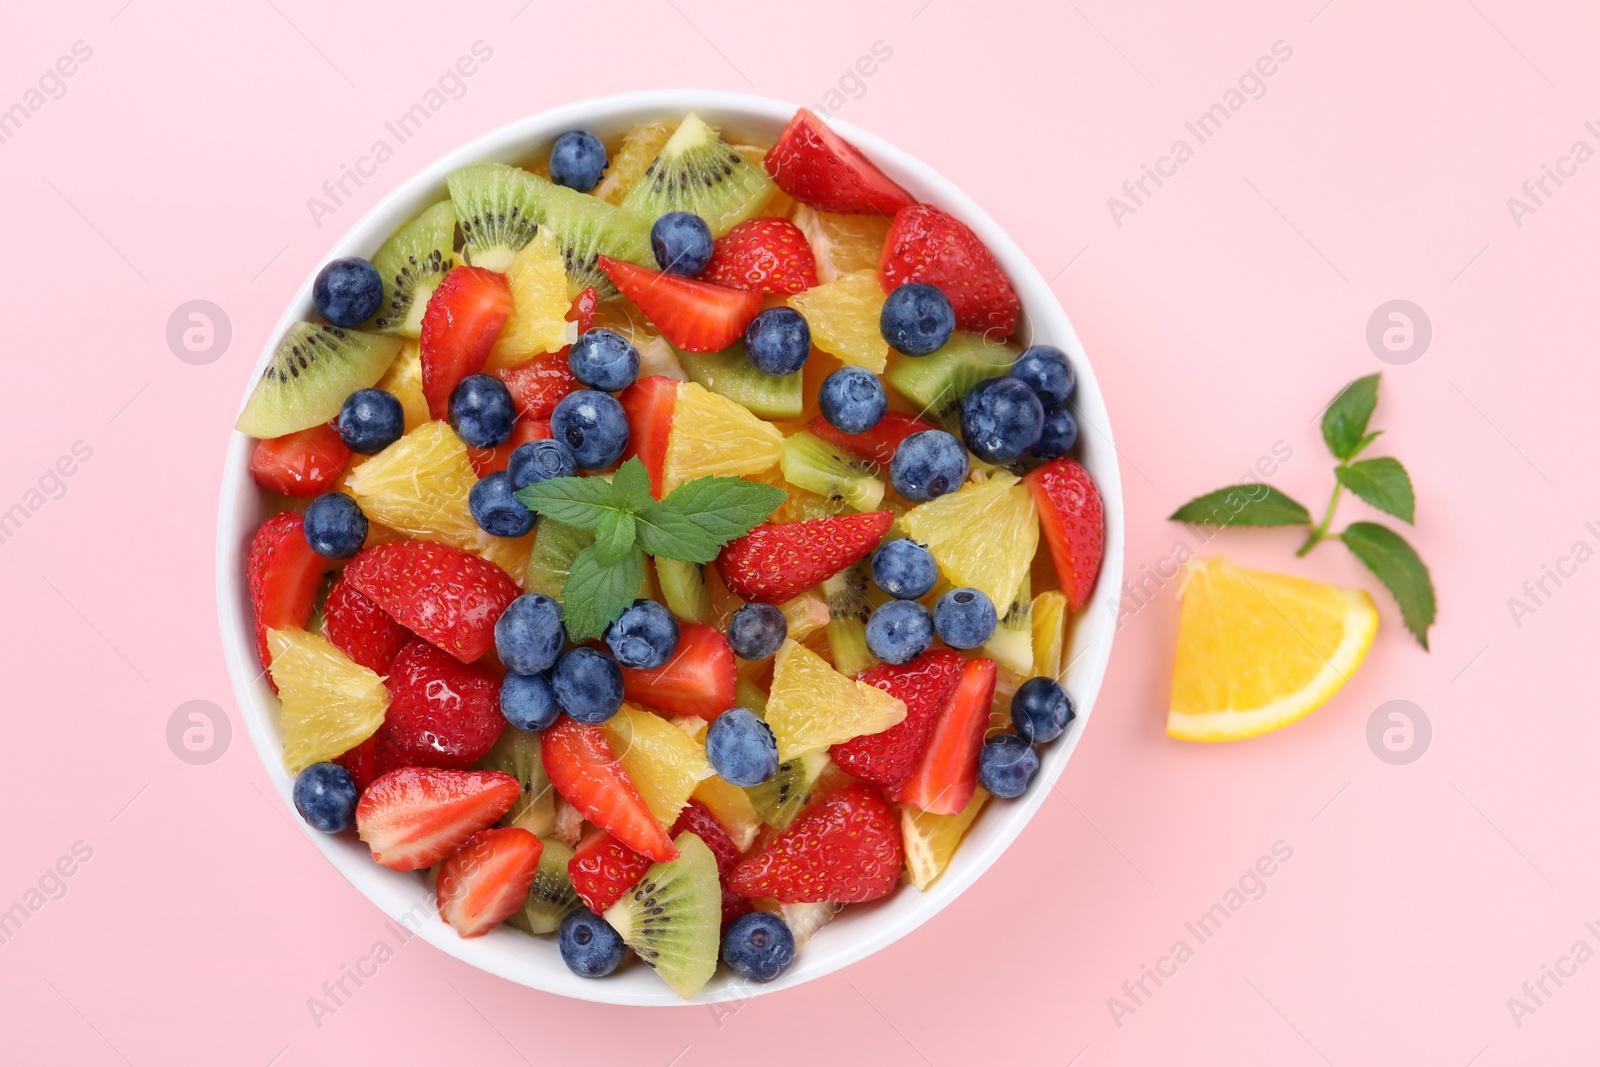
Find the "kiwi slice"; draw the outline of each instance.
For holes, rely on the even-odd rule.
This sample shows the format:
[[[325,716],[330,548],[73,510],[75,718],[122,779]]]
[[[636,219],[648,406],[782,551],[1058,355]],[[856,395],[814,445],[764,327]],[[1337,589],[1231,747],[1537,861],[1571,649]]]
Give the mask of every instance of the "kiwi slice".
[[[792,484],[820,495],[837,504],[842,503],[859,512],[873,511],[881,503],[885,490],[884,482],[871,473],[871,461],[863,460],[831,445],[809,432],[801,431],[785,439],[780,465],[784,478]]]
[[[594,532],[568,527],[546,518],[539,522],[525,573],[524,588],[526,592],[536,592],[559,599],[573,561],[581,550],[594,542]]]
[[[668,609],[677,617],[686,621],[711,624],[713,613],[702,565],[658,556],[655,560],[657,576],[662,596]]]
[[[684,999],[691,999],[715,973],[719,953],[722,895],[716,860],[711,851],[697,835],[686,831],[673,841],[680,854],[670,862],[653,864],[635,887],[604,912],[604,918],[628,946]]]
[[[509,925],[531,935],[554,933],[567,915],[583,906],[572,884],[569,873],[569,862],[574,854],[574,849],[554,837],[541,837],[543,851],[527,898],[522,907],[506,920]]]
[[[735,225],[755,215],[771,197],[776,187],[761,167],[748,162],[699,117],[692,114],[686,117],[661,151],[621,202],[621,209],[643,220],[646,227],[663,215],[673,211],[693,212],[704,220],[715,238],[723,235]]]
[[[908,399],[947,428],[959,425],[959,401],[980,381],[1007,373],[1018,354],[1012,347],[990,343],[980,334],[956,332],[944,346],[928,356],[911,357],[896,353],[885,371],[885,379]]]
[[[1024,574],[1021,584],[1011,603],[1005,610],[989,640],[981,648],[979,655],[993,660],[1017,674],[1026,677],[1033,673],[1032,618],[1031,581],[1029,575]]]
[[[522,793],[499,822],[500,826],[524,828],[541,837],[552,833],[555,823],[555,793],[542,765],[540,736],[536,733],[524,731],[506,724],[493,748],[478,764],[479,768],[507,773],[518,780]]]
[[[740,676],[736,680],[735,705],[747,708],[764,718],[768,699],[768,694],[755,683],[746,677]]]
[[[787,828],[810,798],[813,789],[831,762],[826,752],[816,751],[806,753],[779,764],[777,772],[766,782],[745,790],[762,823],[779,830]]]
[[[852,678],[877,663],[867,647],[865,636],[865,624],[873,609],[866,595],[871,578],[869,556],[825,581],[821,588],[831,614],[826,629],[832,658],[835,669]]]
[[[235,425],[237,430],[257,439],[277,437],[325,423],[337,416],[346,398],[354,391],[376,384],[400,351],[401,341],[397,337],[344,329],[330,325],[300,322],[290,325]]]
[[[740,342],[723,351],[711,353],[693,353],[674,349],[678,361],[689,379],[711,391],[742,405],[758,417],[777,420],[799,418],[803,410],[803,372],[780,376],[766,374],[751,364],[745,354],[744,345]]]
[[[453,248],[457,221],[453,203],[444,201],[433,206],[395,232],[371,260],[383,280],[384,300],[371,324],[380,332],[393,332],[414,338],[419,336],[422,317],[430,296],[444,276],[458,264]]]

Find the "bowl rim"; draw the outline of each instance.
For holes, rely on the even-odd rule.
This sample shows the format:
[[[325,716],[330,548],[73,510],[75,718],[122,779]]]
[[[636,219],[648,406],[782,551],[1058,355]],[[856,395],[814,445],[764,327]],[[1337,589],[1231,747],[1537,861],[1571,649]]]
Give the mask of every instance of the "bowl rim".
[[[438,917],[425,881],[378,866],[352,834],[326,835],[291,820],[345,878],[395,922],[455,958],[514,983],[561,996],[609,1004],[656,1006],[727,1004],[786,989],[834,972],[894,943],[936,915],[983,874],[1031,821],[1079,744],[1105,676],[1117,627],[1117,593],[1123,574],[1123,503],[1119,468],[1107,410],[1091,363],[1051,288],[1013,240],[963,191],[921,161],[866,130],[830,116],[826,123],[920,199],[937,204],[971,227],[998,259],[1022,297],[1024,343],[1040,337],[1068,352],[1078,378],[1074,407],[1082,427],[1080,451],[1103,497],[1107,531],[1102,571],[1089,605],[1070,616],[1065,679],[1077,705],[1076,725],[1042,753],[1040,774],[1024,797],[987,806],[942,876],[925,892],[906,887],[882,901],[852,907],[841,920],[820,929],[781,979],[765,984],[744,983],[722,970],[694,999],[683,1000],[642,966],[597,982],[570,974],[556,952],[528,953],[530,938],[502,929],[465,941]],[[651,90],[584,99],[521,117],[446,153],[401,182],[352,224],[317,264],[348,255],[371,255],[392,231],[442,195],[444,175],[461,165],[486,160],[521,162],[533,147],[570,128],[622,128],[635,122],[696,112],[718,125],[746,123],[777,131],[799,110],[795,104],[756,95],[702,90]],[[217,593],[222,645],[240,716],[273,789],[292,814],[292,779],[282,767],[275,700],[258,661],[243,568],[247,540],[261,517],[260,496],[247,470],[253,440],[231,429],[218,510]],[[240,401],[240,409],[286,329],[309,316],[314,269],[302,283],[264,343]]]

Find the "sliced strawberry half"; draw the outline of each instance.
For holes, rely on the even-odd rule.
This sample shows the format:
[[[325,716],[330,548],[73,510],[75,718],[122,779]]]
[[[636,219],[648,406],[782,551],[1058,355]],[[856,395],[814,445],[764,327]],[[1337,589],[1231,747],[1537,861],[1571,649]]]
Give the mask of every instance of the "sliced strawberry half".
[[[761,292],[733,288],[645,268],[599,255],[596,261],[618,289],[633,302],[674,346],[692,352],[715,352],[726,348],[742,337],[746,328],[761,310],[763,302]]]
[[[713,626],[685,622],[680,625],[680,640],[677,650],[664,666],[651,670],[622,669],[625,699],[655,710],[677,715],[690,715],[713,719],[734,705],[737,675],[734,656],[727,638]]]
[[[1005,338],[1015,331],[1021,300],[995,257],[971,229],[944,211],[928,205],[914,205],[898,212],[890,228],[880,262],[880,278],[886,292],[911,281],[933,284],[946,294],[955,313],[958,329]]]
[[[324,424],[275,438],[258,441],[252,454],[250,469],[253,479],[265,489],[294,497],[313,497],[327,491],[337,482],[351,455],[337,431]]]
[[[808,109],[799,109],[765,157],[763,166],[779,187],[795,199],[822,210],[845,213],[879,213],[887,217],[917,200],[892,180],[858,150],[836,134]]]
[[[956,814],[962,811],[973,796],[977,783],[978,763],[994,697],[997,671],[995,662],[985,659],[972,659],[965,663],[958,681],[946,699],[920,761],[908,779],[893,794],[894,799],[933,814]]]
[[[874,786],[858,783],[838,789],[755,854],[739,863],[730,878],[730,890],[744,897],[772,897],[783,903],[818,902],[862,902],[878,899],[892,892],[900,880],[904,856],[898,817]]]
[[[537,871],[544,844],[527,829],[507,827],[479,831],[440,865],[436,885],[436,897],[439,915],[463,938],[481,937],[518,911],[525,902]]]
[[[467,448],[468,457],[480,480],[490,474],[507,468],[512,453],[522,444],[535,440],[550,438],[550,419],[522,417],[515,422],[510,437],[500,445],[487,449]]]
[[[1104,505],[1096,484],[1081,463],[1071,458],[1061,458],[1036,469],[1023,478],[1031,492],[1039,514],[1040,524],[1062,589],[1072,611],[1081,611],[1091,595],[1103,561],[1106,535]]]
[[[772,217],[748,219],[737,225],[715,241],[711,259],[698,277],[702,280],[739,289],[782,294],[800,293],[819,284],[814,254],[803,232],[789,220]]]
[[[744,599],[779,603],[836,574],[867,555],[877,546],[893,521],[893,512],[883,511],[761,526],[728,544],[719,556],[718,569],[724,581],[732,591]]]
[[[623,455],[623,461],[638,456],[650,477],[652,495],[657,499],[662,497],[664,465],[676,402],[678,381],[659,375],[654,375],[639,380],[621,392],[618,397],[629,423],[629,440]]]
[[[849,434],[837,429],[820,414],[814,417],[807,427],[808,431],[831,444],[886,465],[891,463],[900,443],[911,434],[936,428],[916,418],[897,412],[887,412],[873,428],[863,433]]]
[[[555,790],[590,822],[605,830],[622,843],[653,860],[666,863],[679,855],[665,827],[651,812],[613,753],[601,727],[581,724],[563,715],[554,726],[541,733],[541,752],[544,768]]]
[[[699,800],[691,799],[682,810],[671,830],[671,835],[675,839],[685,831],[695,833],[711,850],[716,859],[719,873],[725,884],[728,877],[740,858],[739,849],[715,815]]]
[[[903,665],[880,664],[860,674],[857,680],[881,689],[905,702],[908,714],[901,722],[878,734],[864,735],[831,747],[830,753],[835,763],[848,774],[892,790],[903,784],[920,761],[940,711],[963,673],[963,657],[951,649],[931,650]]]
[[[591,911],[601,914],[619,899],[642,878],[654,861],[623,844],[606,831],[597,829],[588,834],[578,845],[568,865],[568,872],[575,891]]]
[[[310,620],[321,581],[333,562],[312,550],[304,535],[303,517],[296,513],[285,512],[270,517],[258,528],[251,541],[246,560],[247,584],[254,616],[259,657],[264,667],[270,662],[265,633],[270,629],[303,629]]]
[[[479,267],[461,266],[452,269],[435,289],[424,312],[419,336],[423,387],[432,418],[440,420],[447,418],[449,396],[463,378],[481,371],[514,305],[506,275]]]
[[[495,564],[453,547],[431,542],[393,542],[364,548],[345,568],[344,578],[394,619],[463,662],[474,661],[494,645],[494,623],[520,592],[505,571]]]
[[[379,674],[387,675],[396,655],[412,637],[411,633],[355,588],[342,575],[333,583],[323,607],[323,636],[353,660]]]
[[[506,724],[499,705],[500,677],[482,665],[464,663],[425,640],[412,639],[393,660],[385,682],[391,698],[383,723],[365,744],[373,747],[373,769],[380,775],[405,766],[463,769],[473,766],[490,751]]]
[[[403,768],[381,776],[366,789],[356,807],[356,822],[360,839],[368,844],[377,862],[394,870],[415,870],[430,867],[459,849],[476,833],[492,825],[507,811],[521,792],[517,779],[502,772]]]

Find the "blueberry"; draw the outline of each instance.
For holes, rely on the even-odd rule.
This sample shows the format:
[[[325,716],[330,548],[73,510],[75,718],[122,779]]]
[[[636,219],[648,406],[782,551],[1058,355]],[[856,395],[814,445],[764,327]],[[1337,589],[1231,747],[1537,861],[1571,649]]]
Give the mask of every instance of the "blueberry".
[[[1034,345],[1025,350],[1013,363],[1009,373],[1027,386],[1046,407],[1063,403],[1072,395],[1075,385],[1075,373],[1065,353],[1059,348],[1048,345]]]
[[[353,452],[367,455],[376,454],[399,439],[404,434],[404,410],[400,401],[391,393],[373,388],[365,388],[352,393],[345,401],[340,412],[337,425],[343,443]]]
[[[566,916],[560,924],[558,936],[559,949],[563,960],[573,973],[590,978],[605,977],[614,971],[621,961],[625,948],[622,938],[608,923],[587,908],[581,908]]]
[[[750,709],[735,707],[722,712],[711,724],[706,733],[705,744],[707,758],[718,775],[729,784],[748,788],[764,783],[778,771],[778,753],[775,737],[770,727]]]
[[[355,811],[360,793],[348,771],[343,767],[331,762],[320,762],[305,768],[296,778],[292,793],[294,806],[306,823],[323,833],[338,833],[348,828],[354,823]]]
[[[880,331],[885,341],[897,350],[910,356],[923,356],[935,352],[949,340],[955,329],[955,315],[948,298],[939,288],[930,284],[913,282],[900,285],[888,295],[880,316]]]
[[[997,612],[990,598],[980,590],[969,588],[959,588],[947,592],[937,601],[934,611],[934,626],[939,638],[954,649],[971,649],[980,646],[992,636],[998,621]]]
[[[557,703],[574,719],[585,724],[596,724],[607,721],[616,714],[623,700],[623,685],[620,669],[614,660],[593,648],[577,647],[564,654],[556,664],[552,677],[552,683]]]
[[[1012,733],[1002,733],[989,738],[984,744],[980,753],[978,777],[979,784],[991,795],[1003,798],[1016,798],[1025,792],[1040,767],[1038,754],[1027,740]]]
[[[1078,423],[1066,406],[1046,408],[1039,439],[1032,450],[1033,454],[1042,458],[1051,459],[1066,455],[1075,444],[1078,436]]]
[[[538,517],[515,497],[506,471],[496,471],[477,481],[469,492],[469,510],[480,528],[492,535],[502,537],[519,537],[531,532]]]
[[[663,215],[651,226],[650,237],[655,260],[663,271],[681,276],[692,277],[702,273],[713,254],[713,239],[709,227],[699,215],[684,211],[673,211]]]
[[[604,146],[598,137],[586,130],[565,132],[557,138],[553,146],[549,163],[550,180],[556,184],[588,193],[599,181],[609,161]]]
[[[1034,446],[1041,434],[1044,416],[1043,407],[1032,391],[1017,378],[1002,376],[982,381],[962,399],[960,425],[967,448],[981,459],[993,463],[1009,462],[1021,456]]]
[[[1070,695],[1054,680],[1048,677],[1041,676],[1028,679],[1019,686],[1012,699],[1012,718],[1017,734],[1030,742],[1047,743],[1059,737],[1065,728],[1075,717],[1074,703]]]
[[[741,917],[729,926],[722,939],[722,959],[740,978],[765,983],[779,977],[791,963],[796,951],[795,939],[782,918],[763,912],[753,912]]]
[[[909,435],[898,446],[890,466],[890,477],[895,490],[905,499],[914,503],[923,503],[958,489],[968,474],[968,457],[966,449],[953,435],[941,430],[928,430]]]
[[[579,382],[594,389],[612,392],[624,389],[637,379],[640,365],[640,357],[637,349],[629,340],[609,329],[600,328],[591,330],[581,335],[571,348],[568,359],[570,369]]]
[[[566,634],[562,624],[561,605],[551,597],[538,593],[527,593],[516,598],[499,617],[494,626],[495,645],[498,657],[506,670],[520,674],[534,674],[545,671],[555,665],[566,643]]]
[[[499,699],[500,712],[510,725],[522,730],[535,731],[546,729],[555,722],[562,710],[556,702],[552,685],[546,675],[509,673],[502,680]]]
[[[619,401],[608,393],[596,390],[585,389],[572,392],[560,401],[551,416],[552,437],[569,446],[579,469],[603,469],[614,464],[628,444],[629,427],[626,415]]]
[[[904,664],[923,652],[931,645],[934,635],[933,619],[926,607],[914,600],[900,600],[896,599],[877,607],[868,619],[865,630],[865,639],[869,650],[878,660],[893,664]]]
[[[497,446],[509,439],[517,413],[516,406],[503,382],[490,374],[474,374],[463,378],[450,395],[448,406],[449,421],[459,437],[470,447],[483,449]]]
[[[819,402],[822,415],[829,423],[842,432],[851,434],[863,433],[877,425],[887,411],[887,397],[883,386],[876,375],[864,368],[847,366],[828,374],[820,387]]]
[[[311,502],[304,515],[304,532],[307,542],[314,551],[329,559],[342,560],[354,556],[361,548],[367,536],[369,523],[355,499],[342,493],[330,492],[320,496]]]
[[[619,664],[632,669],[656,669],[665,665],[678,647],[680,635],[678,622],[667,608],[652,599],[636,599],[606,631],[604,641]]]
[[[744,333],[744,345],[746,356],[750,363],[764,373],[775,376],[785,376],[799,371],[807,361],[812,345],[810,328],[806,320],[799,312],[787,307],[774,307],[761,312],[751,322]]]
[[[554,478],[576,476],[577,464],[571,450],[564,442],[552,439],[542,439],[521,444],[512,452],[507,469],[511,487],[515,491],[532,484]]]
[[[900,538],[886,543],[875,552],[871,560],[871,570],[874,582],[885,592],[897,599],[918,599],[933,587],[938,575],[935,558],[928,548],[907,538]]]
[[[787,619],[780,609],[771,604],[753,603],[737,609],[731,616],[727,633],[730,644],[735,655],[748,661],[758,661],[774,655],[787,636]]]
[[[318,312],[332,325],[344,328],[356,328],[376,313],[384,300],[382,278],[373,264],[359,257],[346,257],[329,262],[317,275],[313,287],[313,299]]]

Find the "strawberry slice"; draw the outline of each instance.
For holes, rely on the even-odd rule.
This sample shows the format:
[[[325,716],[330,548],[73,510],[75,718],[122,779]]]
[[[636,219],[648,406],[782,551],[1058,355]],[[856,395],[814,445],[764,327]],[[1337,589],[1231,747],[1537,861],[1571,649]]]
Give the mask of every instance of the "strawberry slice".
[[[820,902],[862,902],[878,899],[892,892],[899,882],[904,858],[899,820],[875,787],[859,783],[840,788],[784,831],[759,852],[740,862],[731,875],[730,890],[744,897],[772,897],[783,903]]]
[[[659,500],[662,496],[664,464],[675,407],[678,381],[662,376],[654,375],[639,380],[621,392],[618,397],[629,422],[629,440],[623,455],[623,461],[637,456],[645,466],[650,478],[652,496]]]
[[[436,885],[436,896],[439,915],[463,938],[481,937],[518,911],[525,902],[535,876],[543,849],[541,840],[526,829],[509,827],[479,831],[440,865]]]
[[[728,347],[742,336],[746,328],[761,310],[763,301],[761,293],[724,286],[645,268],[599,255],[596,262],[621,292],[633,302],[673,345],[689,352],[715,352]]]
[[[257,484],[271,491],[294,497],[314,497],[330,489],[343,471],[351,455],[337,431],[326,423],[304,430],[258,442],[252,454],[249,470]]]
[[[481,371],[513,307],[509,284],[504,274],[477,267],[459,266],[447,273],[430,298],[421,322],[420,341],[423,388],[431,416],[438,421],[447,418],[449,396],[463,378]]]
[[[900,443],[911,434],[936,428],[916,418],[897,412],[887,412],[873,428],[863,433],[849,434],[839,430],[819,414],[812,419],[807,428],[810,433],[832,444],[885,465],[890,464]]]
[[[487,449],[467,448],[469,460],[480,479],[490,474],[507,468],[512,452],[521,445],[530,441],[549,438],[551,434],[549,418],[523,418],[515,421],[510,437],[500,445]]]
[[[332,586],[323,607],[323,636],[353,660],[381,675],[388,674],[395,657],[413,636],[341,576]]]
[[[1096,484],[1081,463],[1071,458],[1061,458],[1036,469],[1023,478],[1030,489],[1039,514],[1040,524],[1062,589],[1067,596],[1070,610],[1081,611],[1093,590],[1104,556],[1106,530],[1104,505]]]
[[[716,859],[719,873],[725,887],[727,879],[740,859],[740,853],[735,843],[713,813],[701,801],[691,799],[683,809],[670,831],[673,838],[686,831],[694,833],[709,847]]]
[[[919,764],[904,783],[892,794],[895,800],[912,805],[932,814],[957,814],[965,808],[976,788],[979,757],[993,701],[997,672],[996,663],[986,659],[973,659],[965,663],[958,681],[945,701]]]
[[[781,294],[800,293],[819,284],[814,254],[804,234],[790,220],[762,216],[740,223],[714,242],[712,258],[698,276],[701,280],[740,289]]]
[[[539,355],[517,366],[497,369],[494,373],[505,384],[522,419],[547,419],[560,401],[580,385],[570,371],[568,348]]]
[[[499,706],[500,677],[481,665],[463,663],[428,642],[414,639],[394,658],[385,681],[391,698],[382,726],[363,745],[373,748],[371,768],[379,775],[407,766],[459,769],[470,768],[489,752],[499,737],[505,722]]]
[[[650,670],[621,668],[625,699],[661,712],[713,719],[735,704],[736,664],[729,642],[721,632],[709,625],[685,622],[680,624],[680,640],[677,650],[664,666]]]
[[[463,662],[474,661],[494,645],[494,625],[507,606],[519,595],[519,590],[503,569],[485,559],[446,545],[430,542],[393,542],[365,548],[346,566],[344,577],[394,619]]]
[[[653,861],[621,843],[604,830],[597,829],[588,834],[578,845],[568,865],[568,872],[575,891],[591,911],[600,914],[618,900],[643,877]]]
[[[302,515],[286,512],[270,517],[258,528],[251,541],[246,562],[247,585],[254,615],[259,657],[264,667],[270,662],[266,639],[267,629],[303,629],[310,620],[322,578],[333,562],[317,554],[306,541]]]
[[[747,899],[724,888],[722,892],[722,901],[721,929],[724,933],[735,920],[755,911],[752,903]]]
[[[507,811],[521,792],[516,778],[502,772],[404,768],[385,774],[364,791],[355,811],[359,838],[370,846],[375,861],[394,870],[415,870],[430,867],[457,850],[479,831],[491,826]]]
[[[543,765],[555,791],[593,824],[605,830],[623,844],[653,860],[666,863],[679,855],[666,829],[652,813],[612,752],[604,733],[599,726],[583,725],[563,715],[554,726],[541,733],[541,752]]]
[[[935,285],[946,294],[956,315],[957,328],[1002,339],[1015,331],[1021,302],[1010,281],[990,251],[969,227],[940,209],[927,205],[916,205],[900,211],[893,219],[880,261],[880,279],[887,292],[907,282],[922,282]]]
[[[592,330],[599,303],[598,291],[592,285],[583,290],[574,298],[571,308],[565,317],[567,321],[577,322],[579,335]]]
[[[879,213],[888,218],[902,208],[916,203],[916,199],[882,172],[859,151],[827,127],[812,111],[800,108],[765,157],[763,166],[781,190],[801,202],[822,210],[844,213]]]
[[[893,790],[902,785],[915,769],[924,752],[941,708],[961,677],[964,661],[960,654],[947,648],[928,652],[903,665],[880,664],[860,674],[857,680],[881,689],[902,700],[908,709],[905,719],[881,733],[861,736],[831,747],[830,754],[837,765],[849,775]]]
[[[867,555],[877,546],[893,521],[893,512],[883,511],[760,526],[728,544],[719,556],[718,569],[727,587],[746,600],[781,602],[836,574]]]

